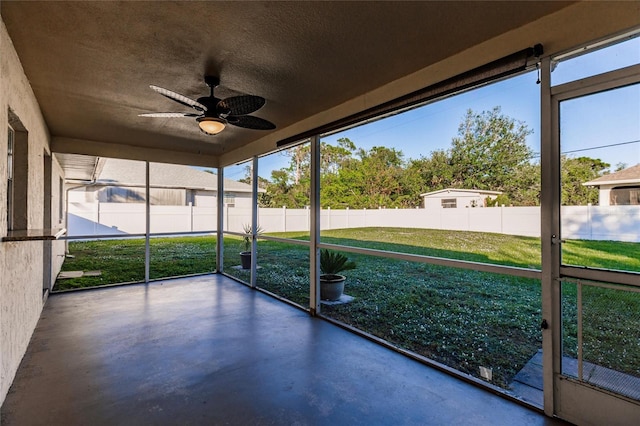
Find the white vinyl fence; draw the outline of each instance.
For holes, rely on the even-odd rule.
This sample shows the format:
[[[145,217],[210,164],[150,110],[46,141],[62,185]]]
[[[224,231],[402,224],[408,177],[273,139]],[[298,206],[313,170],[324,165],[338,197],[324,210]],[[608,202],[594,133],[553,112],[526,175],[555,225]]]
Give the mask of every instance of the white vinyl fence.
[[[366,227],[399,227],[440,229],[498,233],[513,235],[540,237],[540,207],[492,207],[494,208],[424,209],[322,209],[321,214],[321,230]],[[605,240],[640,242],[640,206],[568,206],[562,208],[562,238],[574,239]],[[140,234],[145,232],[145,204],[105,203],[69,203],[68,236],[82,236],[124,234]],[[152,233],[211,231],[216,230],[217,218],[215,208],[186,206],[151,206],[150,227]],[[310,209],[259,208],[259,223],[265,232],[308,231],[310,226]],[[227,208],[225,210],[225,230],[242,232],[244,224],[251,224],[251,209]]]

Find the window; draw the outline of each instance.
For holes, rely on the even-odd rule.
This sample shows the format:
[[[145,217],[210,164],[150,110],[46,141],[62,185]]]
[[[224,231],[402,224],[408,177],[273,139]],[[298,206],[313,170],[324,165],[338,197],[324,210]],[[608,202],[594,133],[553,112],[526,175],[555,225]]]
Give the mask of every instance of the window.
[[[225,206],[230,207],[235,207],[235,194],[233,193],[224,193],[224,202]]]
[[[457,201],[454,197],[453,199],[442,199],[441,204],[442,208],[457,208]]]
[[[625,187],[613,188],[610,193],[610,205],[640,205],[640,186],[634,186],[632,187]]]
[[[7,174],[8,178],[7,185],[7,227],[8,231],[13,229],[13,197],[14,179],[13,175],[14,165],[14,130],[10,127],[8,127],[8,147]]]
[[[8,149],[7,186],[7,230],[11,231],[28,229],[28,198],[29,162],[28,133],[19,118],[9,108],[8,115],[8,130],[7,145]]]

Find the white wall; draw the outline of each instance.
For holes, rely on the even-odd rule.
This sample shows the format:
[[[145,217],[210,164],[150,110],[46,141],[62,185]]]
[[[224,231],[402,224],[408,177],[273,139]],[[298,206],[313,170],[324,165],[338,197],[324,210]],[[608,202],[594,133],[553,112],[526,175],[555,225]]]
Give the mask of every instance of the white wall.
[[[46,243],[42,241],[23,242],[0,242],[0,405],[5,398],[38,320],[43,306],[43,287],[45,275],[43,251]],[[9,108],[16,115],[28,133],[27,188],[27,226],[31,229],[42,229],[44,222],[44,204],[45,188],[44,159],[49,153],[49,133],[30,85],[25,75],[3,21],[0,28],[0,132],[6,136],[8,124]],[[7,203],[7,145],[5,136],[0,138],[0,229],[0,237],[7,235],[6,207]],[[52,181],[51,204],[52,213],[51,222],[52,226],[59,224],[58,204],[60,167],[54,160],[51,166]],[[52,244],[51,276],[55,276],[63,259],[64,243],[60,241]]]
[[[464,208],[471,207],[474,203],[476,207],[485,206],[485,198],[488,196],[478,193],[450,190],[452,191],[424,196],[424,206],[426,209],[433,208],[441,208],[443,199],[456,199],[456,208]],[[490,198],[495,199],[495,194]]]
[[[599,189],[599,205],[602,206],[609,206],[610,204],[610,193],[613,186],[614,185],[601,185]]]
[[[342,210],[322,209],[320,221],[322,230],[365,227],[399,227],[441,229],[497,233],[536,237],[540,237],[540,207],[494,207],[492,208],[434,209],[382,209]],[[640,242],[640,208],[636,206],[570,206],[562,208],[563,222],[563,238]],[[104,203],[93,204],[71,203],[69,209],[70,214],[69,235],[73,236],[121,233],[144,233],[144,205],[138,204]],[[172,232],[211,231],[216,229],[217,220],[214,208],[182,206],[151,206],[151,232]],[[265,232],[309,231],[310,226],[310,209],[259,208],[259,223]],[[242,232],[244,224],[251,224],[251,210],[247,208],[225,208],[225,230]]]

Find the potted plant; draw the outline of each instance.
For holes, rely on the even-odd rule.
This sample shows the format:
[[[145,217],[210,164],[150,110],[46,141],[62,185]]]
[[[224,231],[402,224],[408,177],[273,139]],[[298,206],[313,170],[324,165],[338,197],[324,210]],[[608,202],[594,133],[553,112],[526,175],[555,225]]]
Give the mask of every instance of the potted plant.
[[[244,234],[242,243],[243,251],[240,252],[241,262],[242,269],[251,269],[251,248],[253,237],[253,232],[252,225],[248,224],[243,224],[243,230]],[[255,234],[260,235],[263,231],[261,227],[257,226]]]
[[[321,273],[320,277],[321,299],[324,300],[334,301],[339,300],[343,293],[344,289],[345,276],[338,274],[343,271],[354,269],[357,265],[343,254],[323,249],[320,252],[320,265]]]

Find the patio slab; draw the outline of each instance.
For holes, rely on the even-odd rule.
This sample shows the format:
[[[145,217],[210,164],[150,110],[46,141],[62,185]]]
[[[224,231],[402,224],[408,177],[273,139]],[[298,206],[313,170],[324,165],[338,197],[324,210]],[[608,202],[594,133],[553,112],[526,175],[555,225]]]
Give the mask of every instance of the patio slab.
[[[439,425],[547,425],[563,423],[431,368],[221,275],[208,275],[136,285],[51,294],[2,409],[1,425],[172,425],[176,424],[275,425]]]

